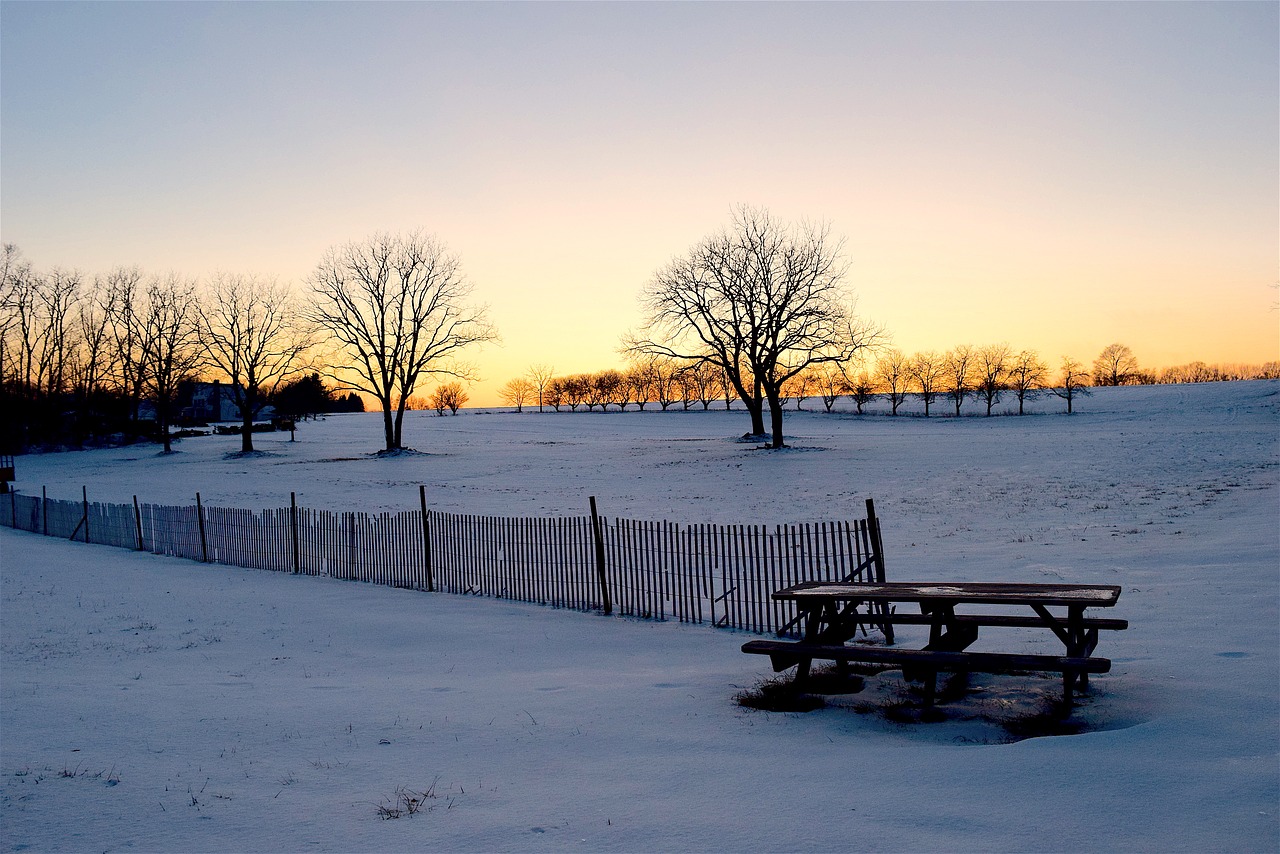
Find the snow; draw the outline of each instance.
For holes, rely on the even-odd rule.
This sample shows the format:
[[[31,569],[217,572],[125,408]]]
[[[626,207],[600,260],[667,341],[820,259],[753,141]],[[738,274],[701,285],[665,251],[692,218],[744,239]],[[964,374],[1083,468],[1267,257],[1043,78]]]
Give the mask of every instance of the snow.
[[[249,507],[302,505],[335,509],[415,509],[424,482],[432,508],[501,515],[582,515],[593,495],[606,515],[697,522],[769,523],[859,517],[872,496],[883,525],[889,580],[1121,584],[1119,604],[1099,615],[1129,619],[1130,630],[1105,633],[1097,653],[1114,661],[1069,719],[1075,733],[1034,738],[1037,710],[1061,689],[1054,678],[973,676],[968,693],[941,705],[942,721],[918,715],[896,671],[868,679],[866,690],[804,715],[740,708],[733,695],[770,674],[767,659],[740,653],[743,633],[202,564],[0,530],[0,841],[6,851],[156,850],[259,851],[980,850],[1277,851],[1280,834],[1280,382],[1100,389],[1069,417],[1051,400],[1026,417],[938,419],[788,412],[789,450],[765,452],[736,440],[747,427],[743,412],[412,414],[404,430],[419,454],[377,459],[377,415],[334,416],[287,434],[257,434],[260,456],[238,457],[238,437],[187,438],[168,458],[142,447],[18,457],[19,487],[28,493],[116,502],[205,503]],[[1046,632],[1011,630],[996,637],[1006,651],[1048,652],[1058,642]],[[401,791],[434,792],[419,813],[388,822],[378,815]]]

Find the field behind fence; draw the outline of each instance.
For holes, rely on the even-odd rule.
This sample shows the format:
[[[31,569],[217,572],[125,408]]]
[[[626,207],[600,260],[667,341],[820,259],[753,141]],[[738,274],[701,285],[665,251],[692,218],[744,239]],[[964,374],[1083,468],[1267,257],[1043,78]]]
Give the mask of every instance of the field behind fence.
[[[879,525],[871,501],[867,501],[868,519],[783,525],[712,525],[611,519],[598,515],[593,497],[590,516],[548,518],[515,518],[442,513],[427,509],[424,490],[420,489],[421,508],[393,513],[337,512],[292,506],[258,511],[202,505],[198,494],[196,505],[114,504],[60,500],[11,493],[0,500],[0,524],[35,533],[241,567],[346,579],[411,589],[486,596],[550,606],[660,620],[670,619],[764,633],[791,629],[795,605],[770,599],[774,591],[802,581],[884,581]]]

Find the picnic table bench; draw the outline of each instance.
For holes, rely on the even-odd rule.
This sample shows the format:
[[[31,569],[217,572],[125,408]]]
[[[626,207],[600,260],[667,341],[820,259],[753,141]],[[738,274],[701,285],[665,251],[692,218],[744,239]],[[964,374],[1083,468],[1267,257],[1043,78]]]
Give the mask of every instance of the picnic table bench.
[[[1093,656],[1102,630],[1124,630],[1128,625],[1126,620],[1085,616],[1085,608],[1115,606],[1121,591],[1120,586],[1028,583],[977,583],[905,582],[896,583],[804,582],[773,593],[774,600],[795,602],[803,635],[799,641],[760,640],[744,643],[743,652],[769,655],[776,672],[797,666],[796,683],[803,688],[814,659],[838,661],[843,668],[848,662],[899,665],[908,679],[923,681],[925,705],[934,703],[938,671],[1001,673],[1043,671],[1063,673],[1063,701],[1069,704],[1074,690],[1087,690],[1089,674],[1109,672],[1111,661]],[[968,651],[982,627],[1014,628],[1047,628],[1064,644],[1064,655],[1052,655]],[[892,625],[928,625],[930,642],[922,649],[846,643],[869,624],[882,629],[889,644],[893,643]],[[1028,607],[1032,613],[984,612],[955,613],[961,605]],[[897,613],[894,604],[918,604],[920,614]]]

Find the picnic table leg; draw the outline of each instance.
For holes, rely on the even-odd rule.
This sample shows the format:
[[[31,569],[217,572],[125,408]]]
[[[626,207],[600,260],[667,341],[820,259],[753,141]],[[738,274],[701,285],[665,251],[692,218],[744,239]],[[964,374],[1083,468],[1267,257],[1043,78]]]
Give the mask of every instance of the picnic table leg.
[[[806,643],[816,643],[821,635],[824,616],[828,606],[820,604],[815,608],[805,609],[804,630],[804,639]],[[793,682],[800,689],[808,682],[812,665],[812,657],[807,657],[798,659],[796,675]],[[838,613],[835,605],[830,606],[832,613],[827,619],[834,619]]]

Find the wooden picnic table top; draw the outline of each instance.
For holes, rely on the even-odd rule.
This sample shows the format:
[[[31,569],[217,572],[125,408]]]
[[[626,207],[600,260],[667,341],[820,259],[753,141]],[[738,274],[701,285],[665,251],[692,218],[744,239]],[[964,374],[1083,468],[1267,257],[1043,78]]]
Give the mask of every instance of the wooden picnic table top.
[[[793,601],[797,603],[830,601],[903,602],[943,601],[982,604],[1062,605],[1093,607],[1108,607],[1116,605],[1122,587],[1113,585],[1049,584],[1041,583],[933,582],[858,583],[810,581],[798,584],[773,593],[772,599]]]

